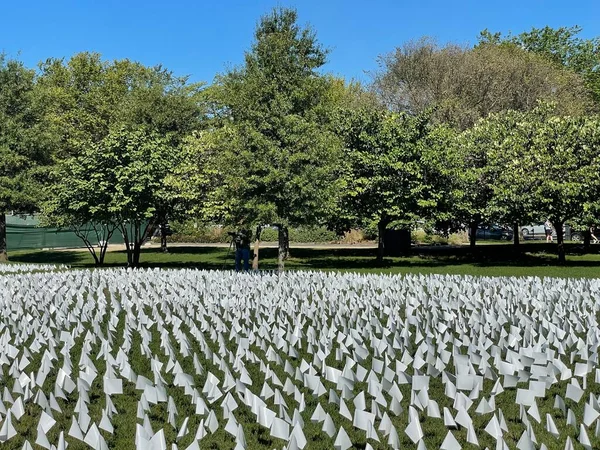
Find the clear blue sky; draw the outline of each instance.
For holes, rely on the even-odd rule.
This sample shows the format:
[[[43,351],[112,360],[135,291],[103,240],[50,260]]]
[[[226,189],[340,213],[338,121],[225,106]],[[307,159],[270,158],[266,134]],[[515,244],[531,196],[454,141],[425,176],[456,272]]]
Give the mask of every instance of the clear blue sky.
[[[116,0],[4,0],[0,9],[0,50],[32,67],[48,57],[68,57],[80,51],[100,52],[107,59],[129,58],[149,65],[162,64],[179,75],[190,75],[192,80],[211,82],[215,74],[242,62],[244,51],[250,47],[255,26],[260,17],[275,6],[292,6],[298,10],[300,23],[312,25],[320,42],[331,50],[325,71],[349,78],[368,80],[365,72],[377,69],[377,56],[389,52],[406,41],[426,35],[435,37],[441,42],[474,43],[481,29],[515,33],[547,25],[554,27],[580,25],[584,28],[583,37],[600,36],[600,0],[594,0],[371,0],[298,0],[294,1],[250,0],[192,1]]]

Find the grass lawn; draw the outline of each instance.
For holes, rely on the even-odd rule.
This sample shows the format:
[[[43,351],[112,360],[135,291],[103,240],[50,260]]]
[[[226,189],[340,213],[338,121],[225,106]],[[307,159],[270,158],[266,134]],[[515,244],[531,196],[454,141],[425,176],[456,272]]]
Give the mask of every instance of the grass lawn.
[[[75,410],[82,395],[79,388],[55,399],[60,410],[42,406],[56,389],[59,368],[66,367],[71,382],[88,373],[87,406],[85,416],[98,425],[110,404],[103,390],[104,377],[122,380],[122,392],[110,396],[115,411],[110,420],[114,431],[101,431],[109,449],[132,450],[150,446],[135,446],[137,425],[163,431],[168,445],[177,442],[179,450],[187,450],[199,428],[208,424],[207,411],[198,413],[192,396],[176,378],[178,372],[187,375],[219,425],[199,442],[200,449],[235,449],[235,436],[225,430],[232,416],[242,426],[248,450],[284,449],[286,442],[271,435],[235,388],[228,382],[227,390],[237,405],[230,415],[224,411],[226,375],[242,380],[242,366],[248,377],[244,387],[281,418],[300,413],[307,450],[332,450],[335,437],[322,433],[322,422],[310,420],[320,404],[338,429],[343,427],[355,449],[388,450],[387,437],[381,430],[373,440],[353,423],[359,393],[366,394],[362,411],[373,411],[375,399],[370,387],[398,382],[400,408],[392,408],[392,388],[380,391],[385,401],[377,407],[398,433],[399,448],[417,448],[406,433],[412,405],[427,449],[439,449],[449,431],[465,449],[497,448],[495,439],[484,430],[493,417],[492,412],[475,412],[484,399],[494,404],[494,411],[507,424],[502,439],[513,449],[527,428],[516,400],[518,389],[526,389],[549,367],[554,377],[536,400],[540,421],[525,413],[532,433],[551,450],[564,450],[567,437],[577,444],[579,428],[567,424],[567,414],[554,406],[556,395],[563,397],[577,424],[582,423],[587,398],[599,395],[594,375],[596,343],[585,337],[598,335],[595,301],[599,283],[585,280],[472,280],[408,278],[390,281],[388,277],[357,278],[343,275],[293,273],[287,278],[192,272],[103,270],[7,277],[0,299],[21,315],[4,315],[0,320],[7,340],[19,351],[10,358],[15,362],[1,365],[0,390],[6,408],[12,403],[5,392],[13,392],[12,399],[27,396],[15,387],[24,372],[37,378],[43,361],[49,371],[30,393],[23,416],[12,421],[18,435],[0,444],[1,449],[18,450],[36,441],[41,413],[50,411],[56,421],[46,435],[54,445],[83,414]],[[424,406],[415,406],[417,393],[410,381],[399,377],[428,374],[427,398],[421,392],[419,402],[435,401],[440,412],[446,407],[455,417],[458,409],[446,388],[458,384],[458,365],[467,366],[482,382],[476,389],[460,388],[474,402],[468,411],[480,446],[467,443],[467,428],[447,427]],[[498,363],[517,356],[532,366],[518,370],[518,385],[505,385],[506,375],[499,375]],[[142,376],[165,389],[165,400],[148,402],[130,375]],[[349,358],[359,365],[349,366],[351,387],[344,389],[321,372],[325,365],[343,375]],[[583,384],[580,401],[566,398],[567,387],[573,377]],[[210,374],[218,380],[221,392],[212,400],[207,384]],[[303,373],[316,377],[325,390],[317,396]],[[558,440],[546,428],[547,414],[552,417],[560,433]],[[76,438],[67,437],[70,450],[91,448]],[[571,372],[589,358],[589,372],[573,376]],[[600,448],[593,424],[587,430],[593,448]],[[551,364],[560,358],[569,370],[568,377]],[[167,396],[171,397],[178,413],[169,419]],[[529,357],[540,341],[548,350]],[[344,399],[345,414],[332,397],[332,393]],[[224,253],[219,250],[212,253],[214,265]],[[565,331],[562,340],[552,336],[557,329]],[[495,380],[507,388],[496,394]],[[385,419],[378,417],[373,424],[377,430]],[[187,417],[187,432],[177,437]],[[520,302],[529,293],[536,301]],[[573,292],[565,293],[563,287],[570,283]],[[389,327],[390,311],[396,324]],[[266,385],[278,394],[264,392]],[[415,307],[417,298],[427,303]],[[554,349],[560,343],[563,356]],[[499,322],[488,319],[503,316]],[[583,333],[574,330],[585,325]]]
[[[1,449],[18,450],[36,441],[45,397],[56,390],[59,367],[70,367],[72,382],[93,365],[95,377],[90,381],[88,415],[98,425],[109,405],[103,390],[104,377],[122,379],[123,391],[112,396],[115,412],[111,420],[115,432],[101,431],[110,449],[135,450],[137,424],[164,431],[166,442],[185,450],[208,419],[199,414],[184,387],[176,382],[175,362],[204,396],[209,373],[216,377],[224,391],[226,372],[241,378],[240,363],[244,364],[253,394],[259,396],[268,382],[277,395],[262,395],[270,411],[291,416],[301,403],[307,450],[333,449],[334,436],[328,437],[311,417],[319,404],[338,429],[343,426],[355,449],[387,449],[387,437],[381,431],[375,441],[353,425],[356,395],[370,391],[368,377],[396,377],[399,360],[408,366],[399,370],[410,376],[429,373],[428,398],[457,415],[442,370],[459,379],[454,355],[469,356],[469,366],[480,376],[487,372],[481,358],[495,371],[483,380],[480,391],[461,388],[475,400],[469,412],[480,446],[468,444],[465,427],[450,430],[464,449],[496,448],[496,441],[485,430],[493,415],[475,412],[483,398],[490,401],[506,423],[503,439],[513,449],[526,429],[517,400],[517,389],[526,389],[548,367],[557,372],[536,403],[541,421],[529,412],[531,432],[551,450],[564,450],[567,437],[578,446],[579,428],[567,424],[567,414],[554,406],[557,395],[565,398],[572,377],[582,384],[580,402],[566,398],[566,407],[578,425],[583,421],[586,401],[600,393],[595,378],[598,325],[598,282],[585,280],[485,279],[471,280],[416,278],[360,277],[326,274],[290,273],[288,277],[250,277],[228,273],[103,270],[37,273],[15,277],[0,277],[0,299],[15,312],[0,319],[5,337],[19,352],[1,366],[0,388],[6,408],[11,403],[4,392],[27,396],[14,389],[22,373],[38,377],[43,360],[50,370],[27,401],[24,415],[13,422],[18,436],[0,444]],[[416,249],[411,257],[386,259],[381,267],[375,264],[373,249],[293,249],[288,269],[404,273],[437,273],[518,276],[596,277],[600,270],[600,254],[583,255],[576,246],[569,247],[568,265],[558,267],[552,246],[528,243],[517,256],[510,245],[482,245],[472,254],[468,248],[433,247]],[[225,247],[173,247],[167,255],[156,249],[145,249],[142,258],[144,267],[222,269],[232,267],[232,256]],[[327,393],[317,396],[300,373],[319,373],[324,364],[342,373],[348,357],[358,360],[365,374],[355,382],[345,401],[349,416],[330,398],[332,389],[343,395],[340,386],[320,375]],[[238,404],[232,416],[242,425],[249,450],[283,448],[286,442],[271,435],[234,389],[228,389]],[[9,253],[13,263],[62,263],[78,268],[94,267],[86,251],[25,251]],[[145,405],[136,383],[123,374],[128,366],[133,373],[155,381],[157,371],[179,414],[169,419],[168,400]],[[200,441],[201,449],[234,449],[235,437],[224,429],[231,418],[222,406],[225,392],[209,406],[220,426]],[[71,428],[79,394],[78,390],[56,400],[61,410],[52,409],[56,423],[47,434],[52,445]],[[498,359],[510,361],[517,353],[538,366],[516,370],[520,381],[497,395],[494,391]],[[403,407],[388,418],[399,435],[400,448],[417,448],[404,431],[408,425],[408,409],[416,394],[409,383],[399,385]],[[427,409],[417,411],[425,445],[430,449],[440,448],[449,430],[441,418],[431,417]],[[263,269],[276,267],[276,249],[261,250]],[[118,251],[107,254],[107,266],[124,266],[126,254]],[[559,440],[546,429],[547,414],[557,423]],[[66,438],[72,450],[91,448],[78,439]],[[593,424],[587,428],[592,448],[600,448]],[[568,377],[549,363],[562,358]],[[364,411],[373,411],[374,396],[366,396]],[[298,327],[303,337],[292,345],[292,331]],[[384,391],[385,409],[391,411],[391,395]],[[283,340],[298,352],[293,358],[282,344]],[[578,366],[590,367],[584,374],[572,375]],[[435,370],[443,352],[449,359]],[[187,417],[188,431],[177,438]],[[397,325],[388,328],[391,311]],[[48,351],[56,353],[56,359],[49,362]],[[46,341],[53,335],[61,336],[52,343]],[[357,348],[366,350],[358,359]],[[415,308],[416,298],[425,302]],[[47,392],[41,400],[36,391]],[[376,428],[384,421],[378,417]]]
[[[375,262],[375,250],[368,248],[313,249],[309,248],[292,248],[290,258],[286,263],[286,268],[293,270],[330,270],[381,273],[430,273],[493,276],[583,277],[592,278],[600,276],[600,256],[596,247],[592,246],[591,253],[584,254],[580,245],[567,244],[567,264],[561,266],[556,262],[555,244],[538,243],[521,243],[521,252],[515,253],[511,244],[479,244],[474,254],[466,247],[440,247],[415,248],[410,256],[385,259],[382,265]],[[233,269],[233,253],[224,248],[191,247],[173,247],[165,255],[155,248],[144,249],[141,259],[143,267],[220,269]],[[18,263],[47,263],[64,264],[78,268],[94,266],[92,258],[86,251],[74,250],[33,250],[9,252],[10,261]],[[276,269],[277,264],[277,249],[269,248],[260,251],[260,268],[266,270]],[[109,267],[126,265],[126,255],[124,251],[113,251],[106,255],[105,265]]]

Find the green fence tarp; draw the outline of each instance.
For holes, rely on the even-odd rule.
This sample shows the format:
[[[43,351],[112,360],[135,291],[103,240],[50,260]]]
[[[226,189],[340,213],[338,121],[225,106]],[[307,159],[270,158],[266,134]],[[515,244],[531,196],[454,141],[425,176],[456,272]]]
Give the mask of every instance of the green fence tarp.
[[[39,227],[39,222],[35,216],[17,216],[7,215],[7,244],[8,250],[31,249],[56,248],[76,248],[85,247],[85,243],[72,231],[53,228]],[[123,240],[120,232],[115,232],[109,242],[112,244],[123,244]],[[96,239],[91,239],[92,244],[97,244]]]

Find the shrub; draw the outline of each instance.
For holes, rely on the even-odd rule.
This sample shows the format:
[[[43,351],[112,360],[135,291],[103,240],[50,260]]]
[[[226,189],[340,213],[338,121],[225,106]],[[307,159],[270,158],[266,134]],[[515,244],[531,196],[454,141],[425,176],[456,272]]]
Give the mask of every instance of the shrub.
[[[448,243],[451,245],[460,245],[468,243],[469,241],[468,233],[465,231],[461,231],[459,232],[450,234],[448,239]]]
[[[202,225],[190,220],[185,222],[176,222],[172,224],[173,235],[169,237],[169,242],[176,243],[228,243],[230,239],[226,232],[231,231],[231,228],[213,225]]]
[[[358,229],[353,229],[346,232],[343,237],[339,239],[339,243],[346,244],[355,244],[363,242],[367,240],[363,231]]]
[[[290,242],[303,243],[329,243],[338,241],[339,238],[335,232],[331,231],[324,227],[298,227],[298,228],[289,228],[289,238]],[[278,240],[278,229],[268,228],[262,231],[261,236],[261,240],[267,242],[274,242]]]
[[[411,232],[411,243],[419,245],[446,245],[449,243],[449,239],[439,234],[433,233],[428,233],[422,229],[418,229]]]
[[[173,235],[169,237],[169,242],[176,243],[229,243],[230,237],[226,234],[233,228],[216,225],[201,225],[191,220],[184,222],[176,222],[172,223],[171,228],[173,231]],[[335,232],[331,231],[324,227],[299,227],[289,229],[290,242],[305,243],[324,243],[337,242],[339,239]],[[271,228],[264,228],[261,234],[261,240],[265,242],[276,242],[278,239],[278,230]]]

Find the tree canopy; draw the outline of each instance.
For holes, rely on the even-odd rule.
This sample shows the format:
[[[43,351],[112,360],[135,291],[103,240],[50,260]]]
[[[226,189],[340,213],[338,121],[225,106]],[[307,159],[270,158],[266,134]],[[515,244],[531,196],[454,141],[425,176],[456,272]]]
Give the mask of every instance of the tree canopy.
[[[586,113],[592,105],[583,81],[576,73],[565,70],[544,57],[514,45],[498,45],[483,43],[474,48],[449,44],[441,47],[433,40],[426,38],[405,44],[391,53],[380,58],[380,72],[376,74],[374,84],[380,96],[391,110],[418,113],[435,106],[435,115],[438,120],[463,129],[469,128],[479,119],[493,113],[511,109],[525,111],[535,108],[539,100],[556,101],[560,113],[577,115]]]
[[[313,31],[298,25],[296,11],[288,9],[277,9],[261,19],[255,34],[255,41],[245,57],[245,64],[217,77],[212,94],[225,120],[220,121],[208,139],[215,148],[211,162],[221,169],[217,175],[220,181],[212,196],[215,203],[223,205],[217,211],[221,213],[221,220],[247,225],[276,224],[284,234],[288,226],[313,223],[326,215],[326,211],[333,205],[338,190],[337,182],[341,152],[339,140],[332,128],[330,108],[330,80],[316,71],[325,63],[327,52],[320,46]]]
[[[5,216],[7,212],[28,213],[34,211],[41,198],[43,191],[40,187],[45,178],[46,170],[51,161],[50,154],[50,136],[40,122],[39,106],[37,101],[35,87],[35,72],[24,67],[22,63],[0,54],[0,260],[7,260],[6,243],[6,221]]]
[[[592,225],[598,212],[599,124],[596,114],[600,105],[600,38],[583,39],[580,27],[535,28],[521,34],[504,36],[484,30],[476,46],[440,45],[430,38],[405,43],[380,58],[380,68],[369,85],[326,73],[328,50],[318,41],[315,30],[299,23],[296,10],[278,7],[261,18],[242,64],[218,75],[210,86],[191,82],[161,66],[150,67],[127,59],[106,61],[98,53],[82,52],[67,59],[47,58],[35,72],[17,61],[0,57],[0,259],[6,256],[5,213],[27,213],[42,210],[45,224],[75,230],[101,265],[111,233],[120,232],[127,244],[130,266],[139,264],[140,245],[155,229],[165,230],[168,220],[192,218],[207,222],[245,228],[257,227],[257,250],[261,225],[275,225],[279,231],[279,265],[282,269],[287,252],[289,226],[325,225],[338,231],[378,225],[380,260],[384,254],[386,229],[434,225],[443,230],[470,227],[473,247],[478,224],[493,222],[513,225],[517,244],[519,223],[550,218],[558,229],[566,222]],[[559,231],[560,259],[565,258]]]

